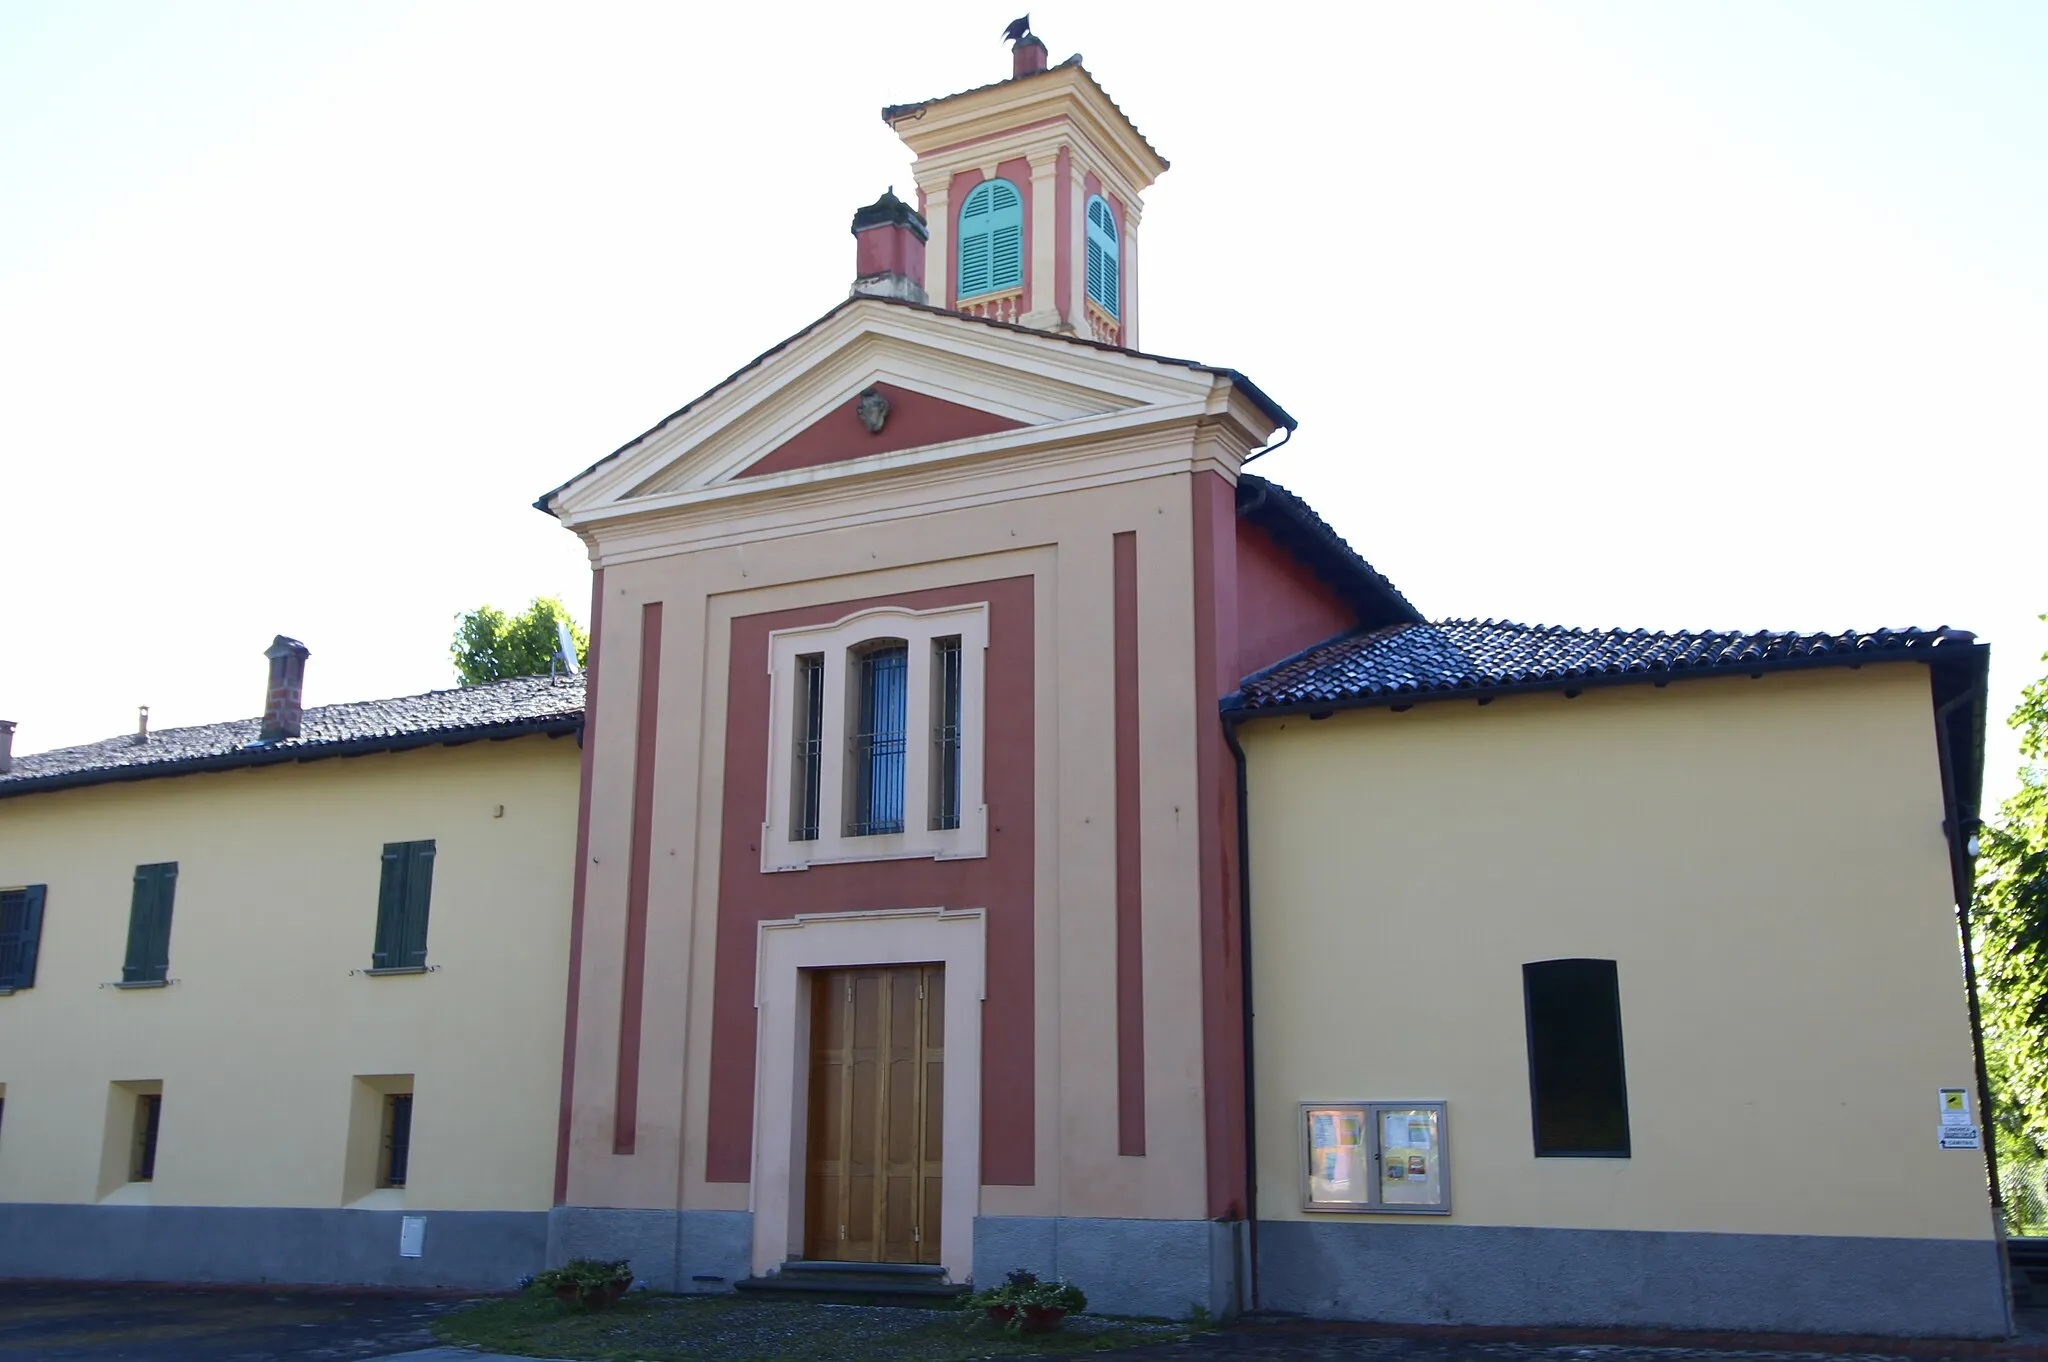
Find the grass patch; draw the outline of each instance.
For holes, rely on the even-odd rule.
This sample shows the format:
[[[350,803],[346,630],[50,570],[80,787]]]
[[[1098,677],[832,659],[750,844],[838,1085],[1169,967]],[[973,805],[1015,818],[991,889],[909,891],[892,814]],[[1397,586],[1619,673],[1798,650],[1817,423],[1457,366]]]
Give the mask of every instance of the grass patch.
[[[443,1341],[527,1356],[621,1362],[913,1362],[962,1362],[966,1359],[1082,1355],[1172,1342],[1189,1334],[1189,1325],[1085,1315],[1069,1318],[1059,1332],[1025,1338],[1011,1336],[957,1312],[926,1309],[745,1300],[730,1296],[670,1296],[639,1292],[602,1311],[583,1311],[535,1294],[482,1301],[436,1319],[432,1328]]]

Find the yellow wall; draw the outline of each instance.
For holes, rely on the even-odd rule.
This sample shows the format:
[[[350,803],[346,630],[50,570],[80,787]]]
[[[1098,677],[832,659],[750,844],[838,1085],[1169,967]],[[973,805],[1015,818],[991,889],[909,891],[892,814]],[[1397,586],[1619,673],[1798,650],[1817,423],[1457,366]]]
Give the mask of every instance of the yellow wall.
[[[0,886],[49,886],[35,987],[0,999],[0,1080],[8,1100],[0,1133],[0,1202],[88,1202],[101,1198],[104,1132],[130,1130],[134,1084],[162,1082],[163,1107],[155,1182],[114,1185],[105,1199],[169,1204],[340,1207],[356,1076],[414,1075],[415,1107],[409,1187],[372,1194],[368,1204],[413,1209],[543,1209],[551,1205],[579,765],[573,739],[531,738],[110,785],[0,800]],[[436,839],[426,975],[371,977],[353,973],[370,966],[384,842]],[[168,988],[130,991],[101,986],[120,978],[135,865],[178,861]]]
[[[1992,1232],[1982,1155],[1937,1148],[1937,1088],[1975,1086],[1925,670],[1905,664],[1534,696],[1256,722],[1244,729],[1250,786],[1260,1217],[1272,1219],[1372,1219],[1301,1211],[1298,1101],[1447,1099],[1453,1220],[1470,1224],[1986,1239]],[[1537,1159],[1532,1154],[1521,964],[1578,955],[1618,961],[1633,1158]]]

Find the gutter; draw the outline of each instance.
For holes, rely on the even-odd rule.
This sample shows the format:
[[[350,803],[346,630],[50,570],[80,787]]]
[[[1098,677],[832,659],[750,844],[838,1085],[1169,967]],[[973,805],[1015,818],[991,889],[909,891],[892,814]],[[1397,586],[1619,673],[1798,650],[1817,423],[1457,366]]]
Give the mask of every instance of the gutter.
[[[1241,984],[1243,1039],[1246,1206],[1246,1281],[1239,1294],[1241,1309],[1259,1310],[1256,1112],[1251,908],[1251,880],[1249,860],[1249,813],[1247,759],[1236,730],[1244,715],[1227,712],[1221,715],[1224,736],[1235,763],[1238,851]]]
[[[1251,707],[1225,697],[1226,714],[1265,718],[1323,714],[1343,710],[1377,708],[1406,708],[1425,703],[1464,700],[1488,701],[1507,695],[1581,690],[1616,685],[1654,685],[1661,688],[1675,681],[1743,676],[1758,679],[1767,674],[1825,668],[1850,669],[1912,661],[1932,667],[1953,659],[1931,657],[1925,649],[1898,649],[1816,654],[1797,657],[1685,667],[1568,675],[1557,674],[1524,680],[1446,689],[1396,690]]]
[[[558,737],[582,733],[583,715],[577,714],[535,721],[526,720],[483,726],[294,746],[247,749],[209,756],[0,781],[0,798],[95,785],[137,781],[219,771],[440,746],[455,746],[477,741],[501,741],[531,735]]]
[[[1945,809],[1944,832],[1949,851],[1956,917],[1961,935],[1963,968],[1990,1203],[2008,1335],[2015,1332],[2011,1273],[2001,1183],[1998,1170],[1993,1102],[1983,1039],[1971,909],[1973,894],[1973,855],[1968,844],[1975,834],[1976,818],[1963,819],[1950,724],[1950,714],[1985,699],[1986,679],[1981,675],[1964,690],[1934,708],[1934,724]]]

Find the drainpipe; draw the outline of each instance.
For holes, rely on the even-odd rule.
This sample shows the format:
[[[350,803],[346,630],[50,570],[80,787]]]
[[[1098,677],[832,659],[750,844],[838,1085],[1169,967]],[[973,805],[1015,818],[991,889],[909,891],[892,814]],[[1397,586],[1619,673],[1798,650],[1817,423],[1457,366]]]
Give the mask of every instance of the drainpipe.
[[[1238,716],[1228,712],[1222,716],[1223,732],[1235,763],[1240,925],[1240,945],[1243,1040],[1246,1201],[1246,1289],[1241,1291],[1241,1302],[1248,1298],[1250,1311],[1259,1309],[1256,1129],[1256,1106],[1252,950],[1247,759],[1237,733]]]
[[[1983,696],[1985,682],[1980,680],[1935,709],[1935,728],[1945,807],[1944,831],[1949,851],[1952,885],[1963,948],[1963,965],[1991,1207],[2008,1336],[2015,1332],[2010,1265],[2008,1258],[2003,1203],[1995,1143],[1994,1110],[1983,1041],[1975,961],[1971,908],[1973,877],[1967,843],[1970,833],[1961,822],[1954,758],[1948,720],[1951,713]]]

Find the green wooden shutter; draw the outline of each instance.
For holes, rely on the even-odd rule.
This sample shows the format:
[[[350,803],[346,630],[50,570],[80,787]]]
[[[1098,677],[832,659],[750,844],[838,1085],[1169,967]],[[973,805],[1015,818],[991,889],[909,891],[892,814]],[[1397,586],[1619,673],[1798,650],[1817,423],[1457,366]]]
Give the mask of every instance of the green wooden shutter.
[[[155,982],[167,979],[168,949],[177,870],[177,862],[139,865],[135,872],[126,957],[123,969],[123,982]]]
[[[403,901],[403,926],[398,964],[404,967],[423,967],[426,963],[428,918],[435,854],[435,842],[428,840],[409,844]]]
[[[18,989],[32,987],[35,980],[46,891],[45,885],[31,885],[25,887],[22,924],[17,951],[17,965],[11,986]]]
[[[990,182],[986,182],[970,192],[962,207],[959,225],[959,266],[957,292],[962,299],[990,291],[989,275],[990,228]]]
[[[1113,317],[1120,316],[1120,258],[1116,220],[1113,212],[1101,196],[1092,196],[1088,202],[1086,214],[1086,279],[1088,294]]]
[[[36,949],[40,932],[44,886],[30,886],[0,893],[0,989],[28,988],[34,983]]]
[[[1022,198],[1017,188],[1007,180],[993,179],[976,186],[963,203],[959,221],[959,259],[958,296],[963,299],[1022,285]]]
[[[380,888],[372,968],[394,968],[398,966],[403,930],[403,915],[408,843],[387,843],[383,848]]]

